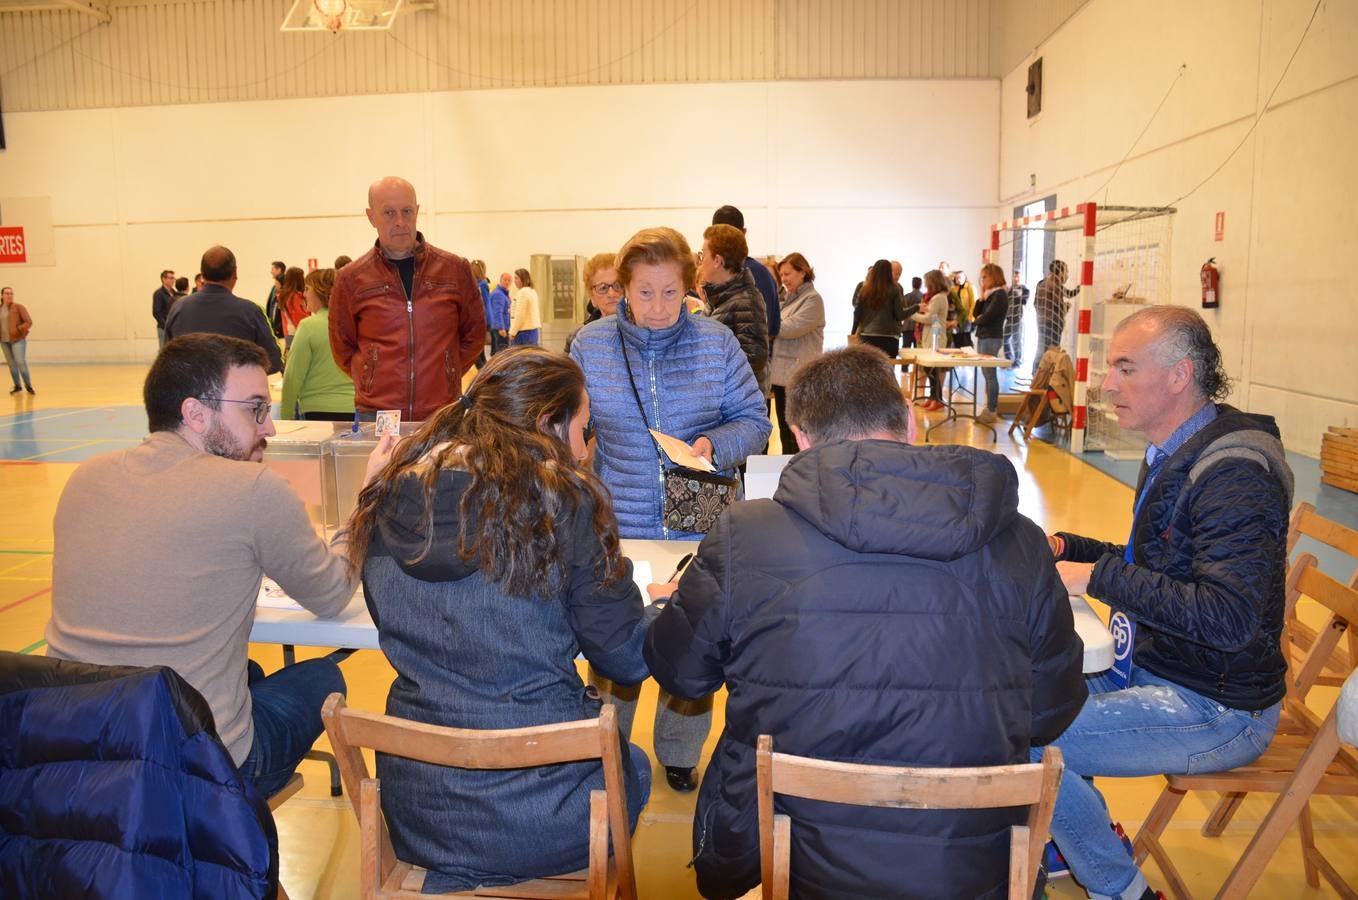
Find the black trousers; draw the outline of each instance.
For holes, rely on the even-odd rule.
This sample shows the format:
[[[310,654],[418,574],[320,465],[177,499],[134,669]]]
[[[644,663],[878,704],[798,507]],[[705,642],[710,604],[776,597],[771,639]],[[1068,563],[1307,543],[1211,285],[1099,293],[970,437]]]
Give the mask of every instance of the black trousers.
[[[875,347],[883,352],[891,359],[896,359],[899,354],[899,338],[889,336],[867,335],[861,335],[861,341],[865,344]]]
[[[781,450],[782,454],[792,454],[798,452],[799,448],[787,418],[786,409],[786,386],[774,384],[771,388],[771,408],[776,410],[779,430]]]

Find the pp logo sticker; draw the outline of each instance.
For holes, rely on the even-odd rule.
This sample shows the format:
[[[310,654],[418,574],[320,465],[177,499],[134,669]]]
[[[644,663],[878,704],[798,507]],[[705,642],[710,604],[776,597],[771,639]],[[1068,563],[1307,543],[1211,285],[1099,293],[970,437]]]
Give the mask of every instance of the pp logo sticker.
[[[1136,624],[1125,613],[1118,611],[1111,616],[1109,626],[1114,645],[1114,662],[1109,674],[1110,680],[1121,689],[1129,686],[1133,667],[1132,661]]]
[[[1114,613],[1111,618],[1109,627],[1114,641],[1114,658],[1117,663],[1129,658],[1132,650],[1135,626],[1126,614],[1120,611]]]

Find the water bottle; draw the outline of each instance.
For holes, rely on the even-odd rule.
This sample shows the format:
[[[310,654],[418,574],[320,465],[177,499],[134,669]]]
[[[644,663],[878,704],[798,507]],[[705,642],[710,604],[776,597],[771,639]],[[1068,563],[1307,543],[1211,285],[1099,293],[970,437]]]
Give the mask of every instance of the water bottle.
[[[938,352],[942,339],[942,326],[935,320],[930,329],[930,345],[931,351]]]

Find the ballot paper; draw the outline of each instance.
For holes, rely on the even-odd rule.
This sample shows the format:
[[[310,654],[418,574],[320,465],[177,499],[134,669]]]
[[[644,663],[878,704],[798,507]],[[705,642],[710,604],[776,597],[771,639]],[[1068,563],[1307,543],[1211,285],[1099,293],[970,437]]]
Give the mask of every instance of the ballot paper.
[[[687,443],[677,438],[652,429],[647,429],[668,459],[675,465],[706,472],[716,472],[714,466],[706,459],[693,453]]]
[[[649,605],[651,601],[647,591],[647,586],[654,581],[652,568],[649,561],[633,559],[633,581],[639,587],[644,605]]]
[[[266,576],[262,580],[257,599],[257,607],[263,608],[300,611],[304,608],[297,603],[272,579]]]

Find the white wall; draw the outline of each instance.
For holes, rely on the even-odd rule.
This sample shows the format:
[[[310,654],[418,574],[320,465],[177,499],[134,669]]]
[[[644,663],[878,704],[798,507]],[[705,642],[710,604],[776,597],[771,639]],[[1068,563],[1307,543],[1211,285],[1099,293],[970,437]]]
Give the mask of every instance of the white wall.
[[[1222,304],[1218,311],[1205,311],[1236,384],[1230,403],[1277,417],[1288,448],[1316,456],[1322,431],[1330,424],[1358,424],[1358,368],[1351,364],[1358,341],[1358,281],[1349,276],[1348,255],[1358,217],[1358,175],[1353,164],[1358,127],[1358,4],[1324,2],[1294,64],[1270,104],[1264,106],[1315,7],[1311,0],[1206,0],[1202,2],[1091,0],[1036,51],[1044,60],[1044,101],[1041,116],[1027,121],[1024,90],[1028,57],[1003,78],[1001,94],[1000,218],[1009,218],[1014,205],[1055,192],[1061,206],[1088,200],[1149,207],[1174,202],[1209,176],[1246,135],[1258,112],[1263,116],[1240,150],[1209,183],[1175,205],[1172,302],[1199,306],[1198,268],[1214,255],[1223,272]],[[1166,102],[1105,191],[1099,191],[1173,84]],[[1213,241],[1216,212],[1226,212],[1224,241]],[[1189,67],[1174,84],[1181,62]]]
[[[383,174],[401,174],[415,183],[421,198],[421,229],[434,244],[487,260],[492,272],[527,265],[529,253],[586,254],[615,249],[638,228],[665,223],[680,228],[697,246],[713,208],[728,202],[743,208],[754,253],[804,252],[830,308],[829,344],[849,329],[849,292],[875,258],[901,258],[908,274],[944,258],[974,265],[995,201],[1000,85],[992,80],[781,82],[560,88],[432,93],[22,113],[6,116],[7,151],[0,158],[0,196],[51,196],[57,251],[56,267],[9,266],[0,274],[35,316],[30,362],[150,360],[156,341],[149,301],[163,267],[192,277],[203,249],[219,241],[235,250],[242,274],[237,293],[261,301],[267,293],[270,259],[302,265],[309,256],[328,264],[339,252],[358,256],[374,239],[363,213],[367,184]],[[944,117],[966,124],[966,133],[939,143],[917,125]]]

